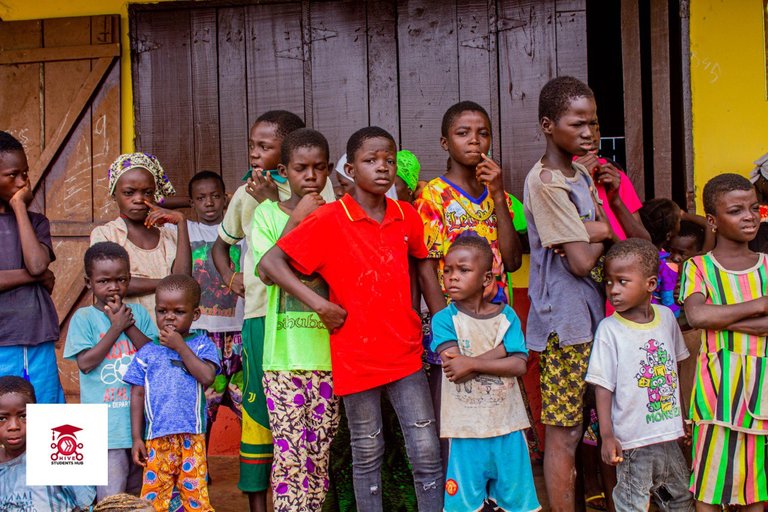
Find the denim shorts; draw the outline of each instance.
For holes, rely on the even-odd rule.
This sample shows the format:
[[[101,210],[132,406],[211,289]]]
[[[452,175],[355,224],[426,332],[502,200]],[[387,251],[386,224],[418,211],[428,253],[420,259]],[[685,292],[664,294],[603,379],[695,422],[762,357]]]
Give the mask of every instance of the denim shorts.
[[[623,451],[623,461],[617,467],[617,483],[613,493],[616,511],[629,512],[634,511],[647,512],[651,498],[663,511],[694,511],[693,496],[689,490],[690,471],[687,466],[681,450],[676,441],[669,441]]]

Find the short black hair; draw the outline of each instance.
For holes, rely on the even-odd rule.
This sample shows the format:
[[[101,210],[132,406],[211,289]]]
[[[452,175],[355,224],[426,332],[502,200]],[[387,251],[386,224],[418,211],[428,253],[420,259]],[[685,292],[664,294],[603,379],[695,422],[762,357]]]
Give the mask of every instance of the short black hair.
[[[195,174],[190,180],[188,184],[188,196],[192,199],[192,188],[194,183],[199,181],[208,180],[216,180],[221,187],[222,192],[226,192],[225,183],[221,175],[213,171],[208,170],[204,170]]]
[[[479,235],[475,232],[470,230],[460,234],[450,246],[448,253],[455,249],[462,248],[466,248],[477,251],[478,255],[478,260],[484,267],[484,271],[492,271],[494,256],[493,252],[487,240]]]
[[[466,112],[479,112],[485,116],[490,126],[490,117],[485,109],[477,103],[470,101],[461,101],[448,108],[443,116],[441,126],[441,137],[447,137],[451,126],[457,117]]]
[[[276,136],[281,139],[290,133],[306,126],[303,120],[297,115],[289,111],[283,110],[271,110],[273,111],[268,111],[258,117],[254,124],[254,126],[259,123],[267,123],[275,125],[276,129]]]
[[[36,396],[34,388],[32,384],[22,377],[5,375],[5,376],[0,377],[0,396],[12,393],[17,393],[26,396],[28,400],[28,403],[36,403]]]
[[[680,238],[695,238],[696,250],[701,251],[705,241],[705,228],[700,225],[688,220],[681,220],[680,227],[677,237]]]
[[[657,276],[660,262],[659,257],[658,250],[652,243],[647,240],[638,238],[629,238],[613,245],[609,250],[606,256],[605,263],[606,267],[612,260],[634,258],[638,263],[640,269],[646,277]]]
[[[130,258],[128,253],[125,248],[118,244],[110,241],[105,241],[96,243],[87,249],[84,256],[84,266],[85,274],[90,278],[93,266],[96,261],[109,261],[120,260],[125,262],[126,266],[130,269]]]
[[[162,291],[179,291],[183,292],[187,299],[193,302],[194,307],[198,307],[201,299],[201,290],[197,281],[191,276],[184,274],[171,274],[160,280],[156,287],[156,294]]]
[[[394,138],[389,132],[382,128],[375,126],[370,126],[358,130],[351,135],[347,143],[346,149],[347,161],[350,162],[354,161],[356,151],[360,149],[365,141],[374,138],[384,138],[389,139],[397,148],[397,144]]]
[[[704,209],[706,214],[715,215],[716,211],[716,203],[720,196],[731,191],[747,191],[754,188],[748,179],[741,175],[733,173],[725,173],[717,176],[708,181],[703,190],[703,199]]]
[[[281,163],[287,166],[294,151],[303,147],[316,147],[321,149],[325,154],[327,160],[330,154],[328,142],[325,136],[318,131],[308,128],[302,128],[292,132],[285,137],[281,145]]]
[[[588,85],[581,81],[571,76],[561,76],[553,79],[546,83],[542,89],[539,96],[538,114],[540,122],[545,117],[555,122],[567,111],[570,105],[571,101],[583,97],[594,99],[594,93]]]
[[[15,151],[23,151],[23,146],[20,141],[11,134],[5,131],[0,131],[0,153]]]
[[[666,241],[670,234],[674,234],[674,231],[678,224],[680,216],[680,209],[678,205],[671,200],[666,198],[656,198],[645,201],[638,212],[642,223],[651,236],[651,242],[658,247]]]

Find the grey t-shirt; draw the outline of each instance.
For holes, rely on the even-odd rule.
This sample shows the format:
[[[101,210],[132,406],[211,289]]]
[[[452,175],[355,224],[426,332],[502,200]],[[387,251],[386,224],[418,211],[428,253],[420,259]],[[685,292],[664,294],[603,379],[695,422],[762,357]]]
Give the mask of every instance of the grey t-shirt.
[[[11,346],[15,345],[34,346],[50,341],[56,341],[59,337],[58,317],[51,296],[40,283],[33,283],[0,292],[0,346]],[[17,222],[14,212],[0,213],[0,270],[15,270],[25,268]],[[38,241],[48,247],[52,261],[55,259],[51,242],[49,222],[44,215],[33,212],[27,212]]]
[[[529,296],[531,303],[528,317],[526,339],[529,350],[540,351],[545,350],[549,334],[557,332],[561,347],[591,342],[596,326],[604,316],[604,295],[602,283],[595,282],[592,278],[575,276],[568,268],[567,259],[554,253],[554,247],[569,242],[589,242],[589,237],[583,222],[595,220],[595,203],[592,179],[583,166],[574,163],[575,177],[567,177],[558,170],[549,170],[552,180],[545,184],[539,175],[545,170],[539,160],[526,177],[524,192],[524,203],[531,251],[529,283]]]

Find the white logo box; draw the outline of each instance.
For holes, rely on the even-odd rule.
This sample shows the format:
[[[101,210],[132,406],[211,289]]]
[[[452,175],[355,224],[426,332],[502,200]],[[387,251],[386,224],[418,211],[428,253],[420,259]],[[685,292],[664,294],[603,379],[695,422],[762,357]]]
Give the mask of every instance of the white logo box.
[[[28,404],[27,409],[27,423],[26,456],[27,460],[26,483],[30,486],[65,485],[108,485],[108,406],[104,404]]]

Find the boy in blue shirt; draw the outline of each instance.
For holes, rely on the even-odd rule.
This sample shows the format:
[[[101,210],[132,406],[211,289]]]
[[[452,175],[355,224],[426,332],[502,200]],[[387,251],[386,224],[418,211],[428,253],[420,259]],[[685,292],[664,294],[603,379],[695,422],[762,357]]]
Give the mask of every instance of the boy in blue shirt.
[[[446,254],[444,262],[444,286],[451,299],[450,305],[433,316],[432,323],[432,350],[439,354],[443,362],[443,382],[441,388],[440,437],[451,439],[445,488],[444,511],[481,510],[488,499],[495,501],[502,511],[535,511],[541,508],[538,503],[524,430],[530,427],[517,377],[526,374],[527,352],[519,318],[507,304],[491,302],[484,297],[484,291],[495,279],[492,270],[494,255],[487,241],[474,233],[466,233],[456,239]]]
[[[84,255],[85,285],[93,293],[94,305],[78,309],[71,319],[64,350],[64,358],[75,359],[80,370],[80,403],[105,404],[109,407],[108,455],[109,465],[108,486],[97,486],[97,500],[126,491],[138,491],[141,484],[141,469],[132,463],[130,451],[132,447],[130,424],[130,386],[122,380],[137,350],[149,341],[148,336],[156,336],[156,329],[147,311],[140,304],[124,304],[122,300],[127,293],[130,277],[129,255],[124,248],[114,242],[99,242],[90,247]]]
[[[159,337],[139,350],[124,377],[125,382],[131,384],[131,421],[133,441],[132,453],[134,462],[145,467],[141,496],[151,502],[158,512],[168,510],[174,484],[179,491],[184,508],[212,512],[207,489],[207,466],[205,440],[206,420],[206,403],[204,391],[213,381],[219,369],[219,359],[216,347],[204,333],[190,333],[191,324],[200,316],[200,286],[190,275],[173,274],[159,281],[156,290],[156,322],[159,329]],[[145,415],[147,420],[145,437],[144,421]]]

